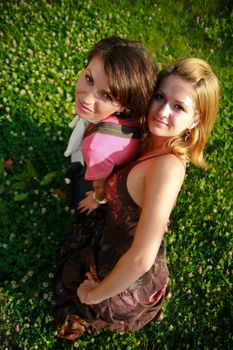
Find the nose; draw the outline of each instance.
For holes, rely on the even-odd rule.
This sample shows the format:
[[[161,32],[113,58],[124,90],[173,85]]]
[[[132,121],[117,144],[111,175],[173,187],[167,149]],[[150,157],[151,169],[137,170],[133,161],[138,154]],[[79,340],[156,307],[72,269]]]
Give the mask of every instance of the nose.
[[[168,103],[164,103],[163,106],[162,104],[158,112],[160,118],[168,118],[170,114],[171,110],[171,109]]]
[[[86,89],[86,90],[83,95],[84,99],[84,101],[83,102],[88,105],[92,105],[95,101],[96,100],[96,96],[95,92],[93,88],[90,88]]]

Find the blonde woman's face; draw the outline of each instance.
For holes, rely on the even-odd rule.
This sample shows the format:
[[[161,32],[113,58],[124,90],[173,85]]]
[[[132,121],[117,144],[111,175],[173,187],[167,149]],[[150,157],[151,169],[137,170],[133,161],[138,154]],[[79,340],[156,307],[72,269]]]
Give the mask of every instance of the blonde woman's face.
[[[188,82],[176,75],[170,75],[163,80],[154,97],[148,116],[148,123],[150,132],[154,135],[168,138],[181,135],[188,129],[194,128],[199,123],[199,118],[195,114],[195,104],[192,98],[193,89],[191,83]]]

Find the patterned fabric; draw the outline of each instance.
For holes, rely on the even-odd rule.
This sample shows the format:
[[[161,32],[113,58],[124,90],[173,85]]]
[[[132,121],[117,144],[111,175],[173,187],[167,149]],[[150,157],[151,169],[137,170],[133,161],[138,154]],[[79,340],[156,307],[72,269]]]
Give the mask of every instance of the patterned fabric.
[[[71,237],[62,244],[60,252],[58,270],[56,278],[56,295],[61,304],[56,317],[57,325],[67,324],[67,319],[72,315],[77,315],[95,329],[107,328],[116,331],[136,331],[155,318],[161,310],[161,305],[166,293],[169,272],[165,261],[166,255],[164,243],[162,243],[152,268],[127,289],[123,292],[98,304],[90,305],[82,304],[77,296],[77,287],[84,281],[86,272],[94,272],[100,281],[111,272],[118,260],[131,246],[141,210],[139,206],[134,202],[128,193],[126,183],[128,174],[135,163],[119,171],[110,178],[107,189],[108,211],[105,219],[100,217],[98,222],[94,222],[90,219],[80,222]],[[68,332],[69,336],[72,332],[72,321]]]
[[[86,131],[82,143],[81,148],[84,160],[87,168],[85,175],[85,180],[93,180],[105,178],[111,175],[114,168],[126,164],[130,161],[136,159],[141,151],[141,129],[138,127],[135,119],[120,119],[114,116],[109,116],[96,125],[90,125]]]

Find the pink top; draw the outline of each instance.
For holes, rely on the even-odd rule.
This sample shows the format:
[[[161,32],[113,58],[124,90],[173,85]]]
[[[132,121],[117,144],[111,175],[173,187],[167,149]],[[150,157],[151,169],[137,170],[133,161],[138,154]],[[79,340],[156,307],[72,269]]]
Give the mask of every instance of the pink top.
[[[103,133],[96,131],[85,137],[82,142],[81,149],[87,168],[85,175],[85,180],[95,180],[108,177],[112,172],[114,167],[123,165],[139,156],[141,149],[140,139],[136,138],[131,138]],[[119,119],[112,115],[101,121],[101,123],[109,122],[108,123],[132,127],[136,126],[135,120]]]

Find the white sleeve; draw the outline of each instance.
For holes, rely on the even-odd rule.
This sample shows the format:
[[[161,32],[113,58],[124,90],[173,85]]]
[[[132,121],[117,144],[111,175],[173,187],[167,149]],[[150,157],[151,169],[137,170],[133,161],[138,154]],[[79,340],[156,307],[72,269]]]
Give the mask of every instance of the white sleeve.
[[[64,154],[65,156],[66,157],[67,157],[76,153],[81,155],[80,148],[83,138],[84,133],[87,127],[90,123],[89,121],[82,119],[77,116],[72,120],[72,121],[70,124],[71,127],[75,127],[74,128],[70,137],[67,148]],[[76,161],[74,160],[72,159],[72,161]]]

